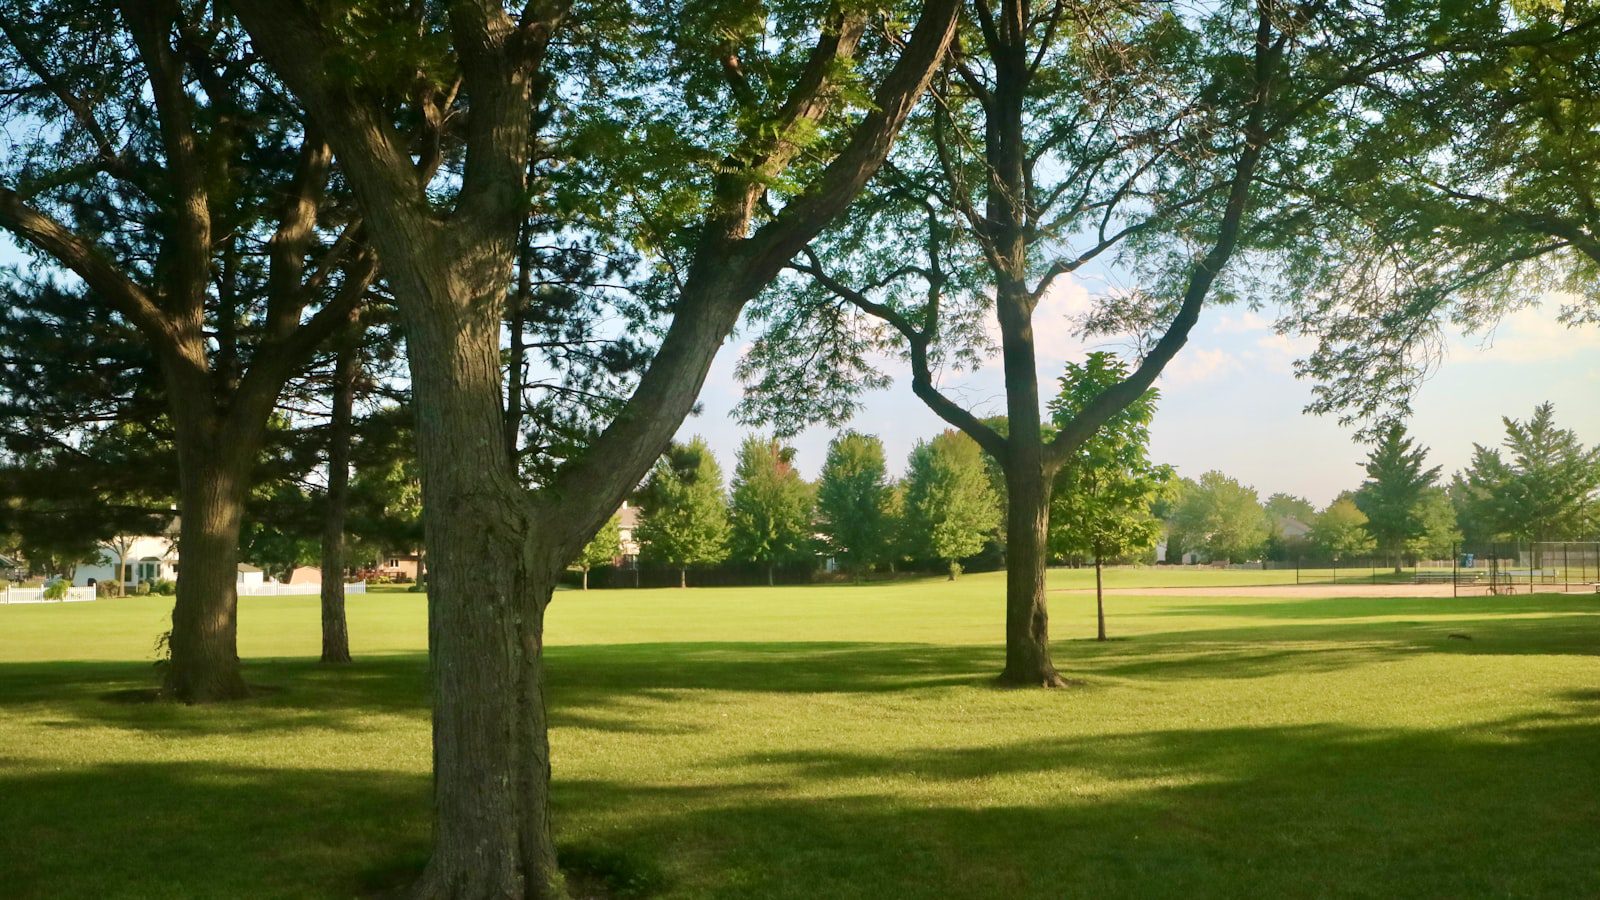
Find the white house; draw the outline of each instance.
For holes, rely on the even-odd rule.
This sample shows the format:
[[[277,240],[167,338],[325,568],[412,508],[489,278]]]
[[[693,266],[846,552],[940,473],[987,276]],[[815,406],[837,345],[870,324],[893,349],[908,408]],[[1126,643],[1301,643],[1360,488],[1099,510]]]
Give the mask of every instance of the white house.
[[[639,507],[632,505],[629,501],[624,500],[617,514],[619,518],[619,539],[621,554],[625,561],[637,558],[641,550],[640,544],[634,535],[641,519],[641,511]]]
[[[178,561],[177,540],[180,520],[175,516],[158,535],[124,535],[115,537],[103,544],[99,560],[94,563],[78,565],[73,576],[73,585],[81,586],[120,579],[125,586],[131,588],[144,581],[162,579],[176,581]]]
[[[176,581],[178,576],[179,556],[177,541],[181,519],[174,517],[159,535],[120,535],[102,545],[100,558],[97,562],[76,566],[71,583],[76,587],[116,580],[120,574],[124,589],[132,589],[144,581],[163,580]],[[261,586],[265,582],[263,570],[246,564],[239,564],[237,582],[242,586]]]

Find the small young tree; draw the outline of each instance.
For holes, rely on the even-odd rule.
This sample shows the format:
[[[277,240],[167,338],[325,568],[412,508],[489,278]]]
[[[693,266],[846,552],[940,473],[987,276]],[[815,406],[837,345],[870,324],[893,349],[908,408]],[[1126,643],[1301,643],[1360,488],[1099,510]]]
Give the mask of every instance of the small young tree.
[[[814,501],[812,489],[800,477],[792,462],[794,450],[782,446],[775,440],[749,436],[741,443],[731,491],[729,547],[733,558],[764,565],[768,584],[775,583],[775,565],[805,559],[810,554],[812,509]]]
[[[613,515],[583,549],[575,563],[582,572],[582,589],[587,591],[589,587],[589,573],[593,567],[612,564],[621,553],[620,524],[620,515]]]
[[[1160,523],[1151,512],[1152,505],[1170,478],[1170,469],[1152,464],[1148,457],[1149,427],[1158,394],[1154,389],[1147,391],[1119,411],[1066,459],[1054,480],[1051,510],[1051,546],[1058,553],[1092,557],[1096,578],[1097,640],[1107,640],[1103,600],[1102,561],[1152,547],[1160,534]],[[1059,381],[1060,391],[1050,403],[1052,418],[1058,423],[1070,422],[1108,388],[1128,378],[1127,365],[1111,353],[1092,352],[1083,363],[1069,363]]]
[[[960,560],[979,553],[1000,524],[1001,505],[990,480],[981,449],[973,439],[957,430],[946,430],[930,441],[919,442],[910,454],[905,482],[904,531],[912,556],[945,562],[951,581],[961,573]]]
[[[1368,518],[1367,529],[1376,541],[1378,549],[1393,561],[1395,573],[1399,573],[1408,545],[1423,535],[1422,505],[1425,492],[1437,481],[1440,467],[1424,468],[1428,448],[1414,444],[1401,424],[1395,423],[1385,430],[1370,452],[1365,467],[1368,477],[1354,497],[1355,504]]]
[[[645,558],[675,566],[679,571],[681,587],[687,587],[687,567],[717,563],[727,558],[728,516],[721,469],[703,439],[695,436],[688,444],[673,444],[655,465],[642,494],[644,517],[637,531]]]
[[[1310,537],[1313,545],[1335,561],[1356,558],[1370,554],[1376,545],[1373,538],[1367,529],[1368,517],[1359,509],[1354,501],[1347,496],[1337,499],[1315,517],[1311,525]]]
[[[846,569],[859,580],[862,573],[883,559],[892,542],[887,513],[890,491],[882,444],[876,436],[847,431],[838,435],[830,444],[817,489],[818,528]]]

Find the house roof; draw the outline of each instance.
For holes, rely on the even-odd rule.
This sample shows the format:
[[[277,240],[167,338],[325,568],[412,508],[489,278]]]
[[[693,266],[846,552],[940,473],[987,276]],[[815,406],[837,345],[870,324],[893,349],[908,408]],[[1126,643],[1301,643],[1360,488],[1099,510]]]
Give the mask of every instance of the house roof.
[[[1308,535],[1311,530],[1310,526],[1293,517],[1284,516],[1279,518],[1278,525],[1282,534],[1286,537],[1296,538]]]
[[[261,568],[245,563],[239,563],[236,570],[241,573],[260,573],[264,571]]]
[[[629,503],[625,503],[618,511],[619,521],[620,527],[629,529],[636,528],[641,517],[641,512],[640,508]]]

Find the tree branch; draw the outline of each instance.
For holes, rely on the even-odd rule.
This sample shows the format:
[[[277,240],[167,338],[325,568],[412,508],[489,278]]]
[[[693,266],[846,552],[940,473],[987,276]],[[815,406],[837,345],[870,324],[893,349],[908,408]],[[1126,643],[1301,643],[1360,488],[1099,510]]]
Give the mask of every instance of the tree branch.
[[[1256,38],[1255,88],[1246,122],[1242,130],[1245,144],[1235,165],[1225,208],[1214,245],[1192,271],[1178,312],[1169,327],[1131,375],[1097,394],[1046,446],[1046,460],[1056,467],[1095,433],[1107,421],[1145,393],[1164,368],[1186,342],[1214,282],[1236,247],[1254,176],[1269,137],[1264,122],[1274,96],[1288,35],[1273,40],[1272,24],[1265,7],[1259,8]]]
[[[74,273],[157,346],[169,344],[176,338],[160,309],[143,289],[132,281],[97,248],[72,232],[59,222],[20,200],[14,192],[0,187],[0,225]]]

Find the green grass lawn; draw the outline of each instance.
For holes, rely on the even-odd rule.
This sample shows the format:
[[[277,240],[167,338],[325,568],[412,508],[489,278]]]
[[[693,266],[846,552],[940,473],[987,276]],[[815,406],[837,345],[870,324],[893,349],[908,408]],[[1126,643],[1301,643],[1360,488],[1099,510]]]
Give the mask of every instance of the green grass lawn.
[[[1091,642],[1093,596],[1059,593],[1052,601],[1057,663],[1082,684],[1066,691],[998,690],[989,681],[1000,666],[1000,575],[972,575],[961,580],[808,588],[561,592],[550,611],[549,630],[557,837],[570,864],[612,877],[614,894],[686,897],[1600,896],[1600,598],[1579,595],[1444,599],[1108,598],[1112,642]],[[429,745],[423,600],[416,594],[382,593],[350,600],[353,667],[317,665],[317,598],[245,598],[240,647],[259,697],[239,705],[203,709],[129,702],[130,691],[149,685],[151,648],[171,601],[147,598],[66,605],[0,607],[0,897],[350,897],[389,889],[417,871],[427,852]],[[1085,573],[1054,573],[1053,587],[1078,587]]]

